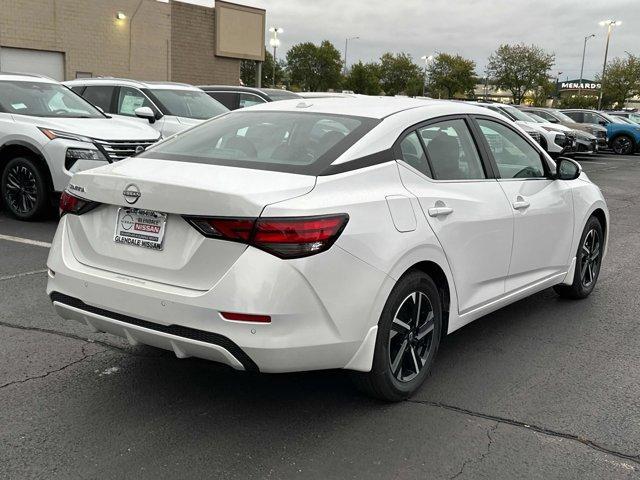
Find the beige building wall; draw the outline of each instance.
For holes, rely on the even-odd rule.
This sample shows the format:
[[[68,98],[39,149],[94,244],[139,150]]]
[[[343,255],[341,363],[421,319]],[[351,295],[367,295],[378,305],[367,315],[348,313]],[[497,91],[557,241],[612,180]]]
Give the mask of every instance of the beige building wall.
[[[89,72],[94,76],[117,76],[141,79],[166,80],[170,78],[170,48],[171,30],[170,5],[156,0],[0,0],[0,46],[64,52],[65,56],[65,79],[74,79],[77,72]],[[127,15],[126,20],[117,20],[115,14],[120,11]]]
[[[239,84],[240,59],[215,57],[215,9],[173,1],[167,2],[155,0],[0,0],[0,47],[8,47],[63,52],[65,57],[65,76],[67,80],[76,78],[77,72],[90,73],[94,76],[111,76],[147,80],[167,80],[197,84]],[[127,17],[123,20],[115,19],[118,12],[123,12]]]
[[[171,1],[171,24],[172,46],[171,58],[172,70],[172,78],[177,81],[198,85],[207,84],[218,84],[239,85],[240,77],[240,60],[215,56],[215,10],[197,5]]]

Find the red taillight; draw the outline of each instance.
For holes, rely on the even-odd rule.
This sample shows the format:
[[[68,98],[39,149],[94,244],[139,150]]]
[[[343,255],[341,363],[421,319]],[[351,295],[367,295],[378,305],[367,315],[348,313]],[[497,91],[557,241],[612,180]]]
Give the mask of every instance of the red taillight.
[[[242,242],[264,250],[281,258],[297,258],[312,255],[328,249],[336,240],[344,228],[348,220],[348,215],[344,214],[306,217],[260,218],[256,219],[210,218],[200,218],[188,217],[187,220],[206,236]]]
[[[60,216],[67,214],[74,214],[79,215],[87,212],[98,206],[99,202],[94,202],[77,197],[65,191],[61,195],[59,205],[59,210]]]
[[[267,315],[259,315],[238,313],[228,312],[221,312],[221,315],[227,320],[246,322],[265,323],[271,323],[271,318]]]

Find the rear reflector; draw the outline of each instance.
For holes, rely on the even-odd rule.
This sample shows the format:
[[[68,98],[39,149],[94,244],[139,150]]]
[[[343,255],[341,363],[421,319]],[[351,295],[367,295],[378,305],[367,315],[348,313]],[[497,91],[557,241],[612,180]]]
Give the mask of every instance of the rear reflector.
[[[261,249],[285,259],[298,258],[315,254],[327,250],[336,240],[346,225],[349,218],[347,214],[301,217],[289,217],[275,218],[263,217],[256,219],[220,217],[216,218],[196,217],[185,217],[187,221],[206,236],[245,243]]]
[[[227,320],[246,322],[263,323],[270,323],[271,321],[270,316],[264,315],[256,315],[239,313],[227,312],[221,312],[221,315]]]

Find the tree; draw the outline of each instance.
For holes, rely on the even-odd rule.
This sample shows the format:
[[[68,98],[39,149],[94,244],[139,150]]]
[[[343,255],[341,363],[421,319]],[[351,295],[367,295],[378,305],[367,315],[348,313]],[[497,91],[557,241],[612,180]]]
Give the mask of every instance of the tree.
[[[555,81],[551,79],[546,78],[541,84],[533,89],[533,95],[529,95],[525,98],[534,106],[541,107],[546,107],[548,99],[549,99],[556,93],[557,85]]]
[[[549,72],[555,61],[555,55],[548,53],[534,45],[529,46],[524,44],[512,45],[502,44],[489,58],[487,69],[488,74],[493,78],[498,87],[510,91],[515,104],[520,104],[526,92],[535,88],[546,81],[549,76]]]
[[[592,95],[586,95],[573,95],[561,98],[558,105],[558,108],[572,108],[589,109],[593,109],[597,108],[598,100],[598,96]]]
[[[255,86],[256,62],[251,60],[242,60],[240,68],[241,73],[240,76],[242,81],[245,86]],[[270,52],[266,51],[265,60],[262,64],[262,68],[261,83],[263,87],[271,86],[273,82],[273,68],[274,64],[273,60],[273,56]],[[286,64],[282,61],[276,61],[276,70],[275,81],[276,85],[280,84],[284,81]]]
[[[603,93],[603,106],[611,107],[615,105],[620,108],[623,107],[626,99],[636,94],[640,94],[640,57],[631,55],[624,59],[620,58],[616,58],[607,63],[604,80],[602,83]]]
[[[384,53],[380,60],[380,84],[386,95],[396,95],[402,93],[411,96],[421,95],[424,81],[424,75],[422,69],[412,61],[412,57],[404,53],[400,53],[395,55],[391,53]]]
[[[475,69],[475,62],[471,60],[466,59],[459,55],[452,55],[444,53],[439,53],[429,65],[428,70],[428,81],[427,88],[433,97],[436,92],[440,94],[444,93],[445,98],[452,98],[457,94],[466,94],[473,90],[476,82]]]
[[[318,46],[310,42],[301,43],[293,46],[287,53],[287,64],[291,82],[300,86],[303,90],[316,91],[324,91],[336,88],[339,86],[341,79],[342,62],[340,53],[331,42],[325,40]]]
[[[344,84],[345,88],[359,94],[372,95],[378,95],[381,91],[379,75],[379,65],[375,63],[367,63],[365,64],[360,61],[352,66],[348,74],[345,79]]]

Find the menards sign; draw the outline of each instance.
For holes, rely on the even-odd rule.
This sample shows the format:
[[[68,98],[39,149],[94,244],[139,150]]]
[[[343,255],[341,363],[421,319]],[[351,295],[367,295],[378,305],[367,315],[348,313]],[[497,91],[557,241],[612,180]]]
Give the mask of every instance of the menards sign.
[[[578,78],[574,80],[570,80],[558,82],[558,90],[600,90],[602,84],[591,80],[582,79],[582,83]]]

